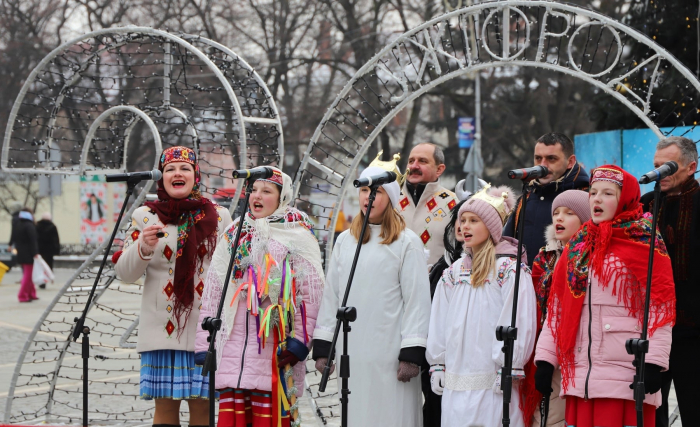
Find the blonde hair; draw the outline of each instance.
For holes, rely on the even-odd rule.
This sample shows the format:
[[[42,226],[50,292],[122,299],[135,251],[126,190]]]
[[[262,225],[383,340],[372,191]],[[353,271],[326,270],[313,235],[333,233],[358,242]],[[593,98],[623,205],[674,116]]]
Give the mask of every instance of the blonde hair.
[[[407,227],[404,218],[390,205],[388,205],[384,212],[381,221],[381,227],[380,238],[382,238],[381,244],[390,244],[398,239],[402,231]],[[357,214],[350,225],[350,233],[357,241],[359,239],[365,216],[361,210],[358,216]],[[370,232],[366,231],[363,239],[362,244],[366,244],[370,238]]]
[[[496,252],[495,245],[492,238],[490,236],[475,252],[472,248],[472,257],[473,255],[471,274],[471,284],[475,289],[483,285],[491,272],[495,271],[496,259]]]

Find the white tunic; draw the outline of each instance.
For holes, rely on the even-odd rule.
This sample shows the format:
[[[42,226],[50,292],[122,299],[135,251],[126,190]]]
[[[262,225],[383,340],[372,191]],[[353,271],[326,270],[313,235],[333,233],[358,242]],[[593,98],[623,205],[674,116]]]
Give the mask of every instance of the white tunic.
[[[515,279],[515,258],[501,257],[497,259],[495,272],[490,275],[484,285],[478,288],[471,287],[471,271],[462,266],[466,254],[445,271],[437,286],[432,307],[426,355],[429,364],[445,364],[445,388],[442,400],[442,427],[461,427],[475,425],[489,427],[501,426],[503,401],[501,392],[492,388],[504,361],[501,342],[496,340],[495,330],[497,326],[509,326],[511,321]],[[513,367],[522,369],[532,353],[535,342],[536,326],[536,301],[530,273],[525,266],[521,271],[516,324],[517,336],[514,350]],[[510,405],[510,426],[521,427],[525,425],[519,406],[518,389],[515,380]]]
[[[349,333],[350,370],[349,427],[381,426],[386,427],[411,427],[422,426],[422,401],[420,375],[405,383],[397,380],[399,350],[409,347],[425,347],[430,313],[430,300],[428,270],[422,244],[414,232],[406,229],[396,241],[388,245],[380,244],[380,225],[370,225],[371,237],[361,250],[347,305],[357,308],[357,320],[351,324],[352,329]],[[337,238],[328,272],[323,298],[313,338],[331,342],[336,322],[336,313],[342,302],[358,240],[346,231]],[[342,353],[342,329],[336,348],[336,365]]]

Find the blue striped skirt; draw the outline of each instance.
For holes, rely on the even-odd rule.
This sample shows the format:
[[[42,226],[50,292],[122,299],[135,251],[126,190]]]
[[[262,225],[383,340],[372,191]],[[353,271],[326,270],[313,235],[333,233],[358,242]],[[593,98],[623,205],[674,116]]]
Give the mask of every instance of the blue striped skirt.
[[[202,377],[202,366],[196,366],[194,360],[194,352],[175,350],[154,350],[140,353],[141,357],[140,378],[140,397],[146,400],[166,398],[177,400],[202,399],[208,399],[209,385],[208,377]]]

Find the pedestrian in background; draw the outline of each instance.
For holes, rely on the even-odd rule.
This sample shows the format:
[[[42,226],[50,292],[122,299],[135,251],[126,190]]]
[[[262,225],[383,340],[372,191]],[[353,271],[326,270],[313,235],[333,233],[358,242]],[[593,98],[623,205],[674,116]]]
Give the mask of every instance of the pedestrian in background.
[[[56,227],[49,212],[44,212],[41,220],[37,222],[36,227],[38,246],[39,253],[44,260],[53,272],[53,260],[54,256],[60,254],[60,244],[59,235]],[[47,285],[41,284],[38,286],[43,289]]]
[[[13,232],[17,222],[19,221],[19,213],[23,207],[20,202],[15,201],[10,203],[9,207],[9,211],[11,215],[11,225],[10,240],[8,244],[8,252],[12,253],[10,263],[7,265],[11,268],[17,265],[16,255],[16,251],[14,247]]]
[[[37,299],[36,289],[32,280],[32,272],[34,259],[39,256],[36,228],[33,217],[33,211],[29,208],[25,207],[19,212],[17,220],[13,227],[11,239],[17,251],[17,264],[21,264],[23,271],[21,286],[18,295],[19,302],[30,302]]]

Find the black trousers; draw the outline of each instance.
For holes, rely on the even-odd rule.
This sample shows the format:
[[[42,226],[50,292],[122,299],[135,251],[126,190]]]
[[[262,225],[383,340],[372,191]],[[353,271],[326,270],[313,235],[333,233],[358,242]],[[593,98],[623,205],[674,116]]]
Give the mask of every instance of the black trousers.
[[[441,402],[442,396],[437,395],[432,391],[430,382],[429,365],[425,362],[422,367],[421,382],[422,391],[425,399],[423,410],[423,415],[424,427],[441,427]]]
[[[678,404],[681,422],[685,425],[692,426],[700,426],[700,388],[697,383],[700,376],[700,365],[697,361],[700,357],[700,334],[687,335],[678,333],[674,330],[670,359],[669,374],[663,376],[662,390],[663,404],[656,412],[656,427],[667,427],[670,413],[674,408],[668,408],[668,396],[672,377]],[[662,418],[665,417],[665,424]]]
[[[668,397],[669,397],[672,380],[672,375],[670,370],[661,373],[662,377],[662,385],[661,389],[662,397],[662,404],[656,411],[656,419],[655,423],[656,427],[669,427],[669,418],[670,414],[669,410]]]

